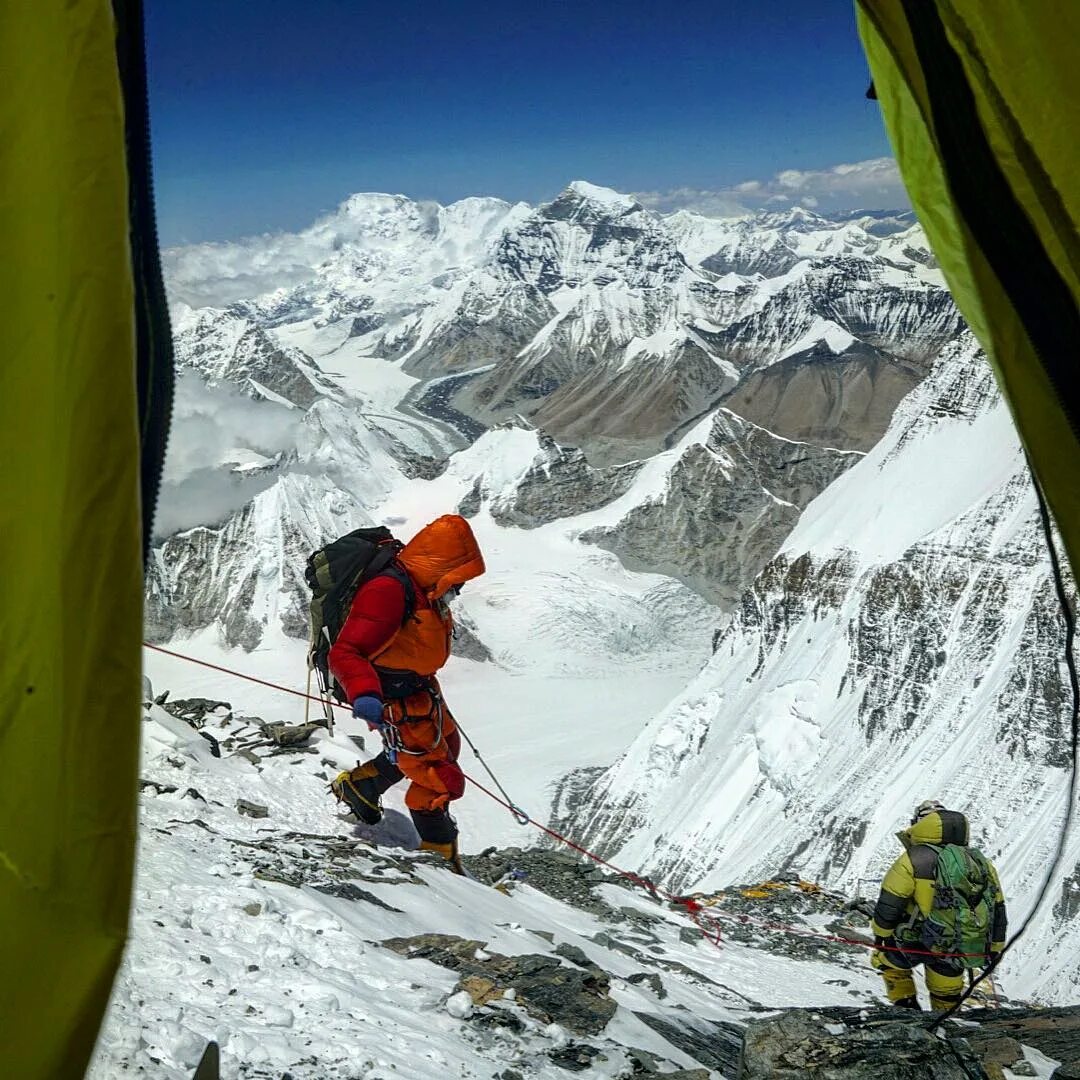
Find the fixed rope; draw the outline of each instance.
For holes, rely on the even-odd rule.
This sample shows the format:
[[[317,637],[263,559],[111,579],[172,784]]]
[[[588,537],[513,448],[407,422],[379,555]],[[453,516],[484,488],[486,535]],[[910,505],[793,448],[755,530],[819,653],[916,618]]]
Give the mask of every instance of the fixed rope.
[[[726,921],[733,924],[748,925],[778,933],[875,951],[879,947],[874,943],[757,918],[751,915],[730,913],[713,910],[707,905],[694,897],[675,894],[639,874],[621,868],[576,842],[528,816],[527,822],[548,836],[650,893],[655,898],[680,907],[701,928],[701,919],[716,923]],[[946,953],[899,947],[894,950],[905,955],[941,958],[960,958],[984,957],[984,953]],[[496,802],[515,813],[516,808],[467,774],[466,780]]]
[[[533,818],[511,800],[485,763],[472,741],[462,732],[464,738],[505,798],[496,793],[468,774],[462,773],[470,784],[510,812],[520,824],[532,826],[547,836],[649,893],[653,898],[681,909],[709,943],[721,948],[723,922],[753,927],[779,934],[875,951],[880,947],[874,943],[758,918],[750,915],[722,912],[694,897],[676,894],[638,873],[623,869],[575,841]],[[144,642],[146,648],[288,694],[321,702],[321,698],[187,655]],[[943,959],[964,959],[985,956],[981,953],[944,953],[898,946],[894,951],[910,956]],[[995,962],[968,989],[964,1001],[993,969]],[[1033,912],[1010,941],[1007,948],[1022,934],[1031,920]]]
[[[341,705],[312,694],[297,690],[184,654],[156,645],[143,641],[144,648],[198,665],[225,674],[291,695],[322,704],[329,704],[331,708],[346,708]]]

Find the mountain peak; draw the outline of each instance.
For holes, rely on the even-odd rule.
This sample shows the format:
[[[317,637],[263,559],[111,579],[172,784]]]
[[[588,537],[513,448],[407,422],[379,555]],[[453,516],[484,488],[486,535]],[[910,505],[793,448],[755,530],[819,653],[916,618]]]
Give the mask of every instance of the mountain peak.
[[[574,180],[560,197],[573,196],[585,201],[619,211],[631,210],[639,205],[632,196],[624,195],[609,188],[593,184],[583,180]]]
[[[760,216],[759,221],[772,227],[781,227],[798,228],[826,226],[830,224],[829,220],[811,210],[799,205],[794,205],[787,209],[771,211]]]
[[[633,197],[581,180],[573,182],[552,201],[539,207],[538,213],[547,219],[572,222],[589,227],[639,211],[643,208]]]

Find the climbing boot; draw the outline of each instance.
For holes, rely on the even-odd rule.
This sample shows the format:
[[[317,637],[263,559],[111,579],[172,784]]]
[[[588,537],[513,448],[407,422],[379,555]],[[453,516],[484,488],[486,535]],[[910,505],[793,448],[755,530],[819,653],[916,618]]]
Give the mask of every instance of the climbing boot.
[[[892,1007],[917,1011],[922,1011],[922,1008],[916,996],[909,996],[892,1002]]]
[[[352,813],[361,821],[369,825],[376,825],[381,821],[383,814],[380,795],[381,787],[378,782],[379,774],[373,763],[369,762],[351,770],[341,772],[330,784],[330,789],[340,802],[344,802]]]
[[[460,859],[456,838],[450,842],[444,843],[422,840],[420,844],[420,850],[441,854],[450,863],[454,873],[464,875],[465,871]]]

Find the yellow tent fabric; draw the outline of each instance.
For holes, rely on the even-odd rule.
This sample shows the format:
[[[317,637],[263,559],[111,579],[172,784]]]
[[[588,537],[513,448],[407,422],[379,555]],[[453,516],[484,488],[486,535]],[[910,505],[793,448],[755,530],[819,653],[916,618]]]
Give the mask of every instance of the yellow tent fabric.
[[[1076,137],[1080,129],[1080,5],[1052,0],[857,0],[858,23],[884,119],[907,188],[957,304],[988,354],[1041,487],[1061,533],[1075,577],[1080,579],[1080,154]]]
[[[0,234],[5,238],[0,270],[0,463],[0,672],[0,1059],[3,1075],[28,1080],[82,1076],[92,1050],[126,934],[133,859],[139,713],[141,600],[140,454],[135,371],[135,326],[123,109],[112,8],[106,0],[39,0],[0,7],[0,69],[5,75],[0,105]]]

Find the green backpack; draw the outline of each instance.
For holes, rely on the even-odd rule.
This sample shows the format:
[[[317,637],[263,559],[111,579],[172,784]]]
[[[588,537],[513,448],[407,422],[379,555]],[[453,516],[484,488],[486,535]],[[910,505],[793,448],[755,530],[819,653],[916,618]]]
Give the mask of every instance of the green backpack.
[[[950,959],[958,966],[966,969],[983,968],[988,966],[996,891],[990,866],[984,855],[976,848],[949,844],[945,845],[922,845],[932,848],[937,854],[933,907],[922,924],[919,942],[922,947],[933,952],[951,954]]]

